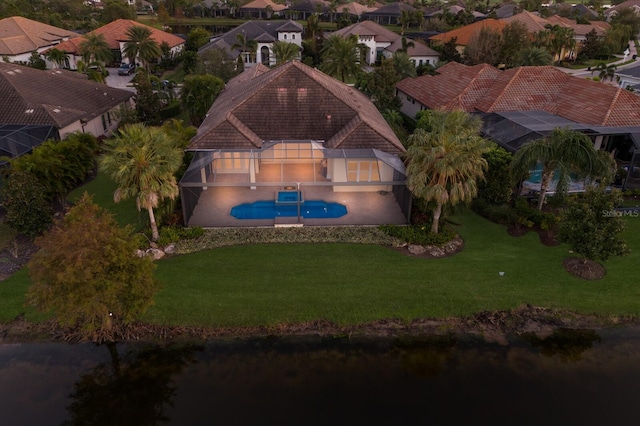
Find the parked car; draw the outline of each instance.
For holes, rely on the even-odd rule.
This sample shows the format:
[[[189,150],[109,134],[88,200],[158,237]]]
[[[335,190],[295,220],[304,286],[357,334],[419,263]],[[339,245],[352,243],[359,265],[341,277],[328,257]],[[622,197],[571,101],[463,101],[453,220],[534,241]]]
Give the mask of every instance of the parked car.
[[[126,63],[122,63],[118,70],[118,74],[121,75],[131,75],[134,71],[135,73],[135,66],[134,64]]]

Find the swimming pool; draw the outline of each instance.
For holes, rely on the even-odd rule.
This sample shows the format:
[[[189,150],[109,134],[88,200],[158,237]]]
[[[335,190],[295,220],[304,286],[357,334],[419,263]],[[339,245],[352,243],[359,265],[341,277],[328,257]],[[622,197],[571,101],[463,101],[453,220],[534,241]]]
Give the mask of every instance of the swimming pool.
[[[257,201],[252,203],[245,203],[232,207],[230,215],[238,219],[274,219],[277,217],[298,217],[298,207],[297,203],[288,204],[282,204],[275,201]],[[306,218],[337,218],[347,214],[347,208],[342,204],[320,200],[308,200],[300,203],[300,216]]]

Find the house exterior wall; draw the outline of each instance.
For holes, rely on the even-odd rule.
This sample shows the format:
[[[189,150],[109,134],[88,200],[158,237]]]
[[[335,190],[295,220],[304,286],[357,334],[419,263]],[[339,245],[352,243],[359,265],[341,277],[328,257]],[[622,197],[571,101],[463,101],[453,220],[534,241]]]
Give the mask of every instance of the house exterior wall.
[[[302,47],[302,34],[298,32],[278,32],[278,41],[284,41],[296,44],[298,47]]]
[[[379,181],[393,181],[393,169],[387,165],[379,161],[370,158],[362,159],[351,158],[347,159],[339,158],[341,159],[330,159],[328,168],[331,172],[330,177],[332,182],[338,183],[344,183],[348,182],[347,172],[348,168],[348,162],[376,162],[380,174]],[[391,186],[387,185],[382,185],[368,184],[363,185],[355,181],[353,185],[336,185],[332,188],[334,192],[366,192],[391,191]]]
[[[120,107],[120,105],[84,123],[80,120],[74,122],[60,129],[59,132],[60,138],[63,139],[71,133],[76,132],[89,133],[97,137],[103,136],[108,137],[112,135],[117,130],[118,122],[116,112]],[[126,104],[124,102],[121,106]]]
[[[423,110],[428,109],[418,101],[402,91],[397,89],[397,96],[402,100],[401,112],[409,117],[414,118],[419,111]]]
[[[365,36],[359,35],[359,43],[366,45],[368,49],[365,60],[370,65],[375,64],[377,57],[377,53],[378,47],[375,41],[375,37],[371,35]]]

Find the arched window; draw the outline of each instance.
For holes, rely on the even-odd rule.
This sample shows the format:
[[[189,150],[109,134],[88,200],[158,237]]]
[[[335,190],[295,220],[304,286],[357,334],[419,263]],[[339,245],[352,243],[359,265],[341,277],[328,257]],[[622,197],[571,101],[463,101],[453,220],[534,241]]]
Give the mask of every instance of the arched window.
[[[269,65],[270,63],[270,52],[268,47],[266,46],[262,46],[260,52],[261,59],[261,63],[265,65]]]

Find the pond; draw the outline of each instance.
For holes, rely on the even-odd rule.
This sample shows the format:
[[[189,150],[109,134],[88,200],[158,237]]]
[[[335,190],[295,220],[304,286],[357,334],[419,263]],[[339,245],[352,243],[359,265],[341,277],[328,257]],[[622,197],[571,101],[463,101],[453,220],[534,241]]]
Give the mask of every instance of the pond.
[[[470,336],[417,336],[400,338],[296,337],[271,337],[180,345],[118,344],[110,347],[87,344],[0,344],[0,412],[2,425],[104,424],[114,425],[287,424],[303,425],[368,424],[408,425],[413,424],[515,424],[519,425],[562,424],[635,424],[640,414],[637,399],[640,394],[640,328],[617,328],[600,330],[560,330],[544,338],[528,335],[501,345]]]

